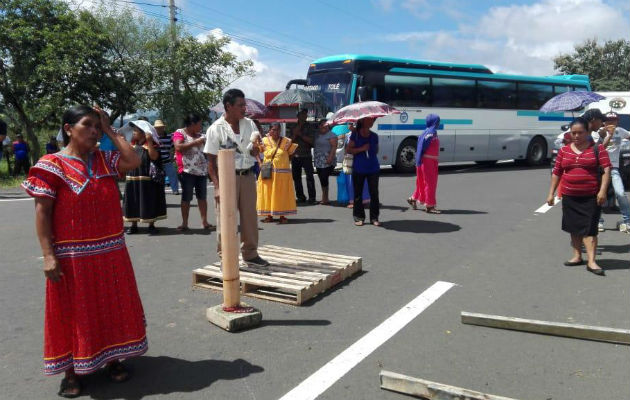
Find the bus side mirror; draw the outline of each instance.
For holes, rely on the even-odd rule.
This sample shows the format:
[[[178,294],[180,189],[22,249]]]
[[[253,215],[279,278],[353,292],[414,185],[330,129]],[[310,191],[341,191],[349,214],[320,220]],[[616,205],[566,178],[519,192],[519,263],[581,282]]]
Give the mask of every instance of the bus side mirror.
[[[359,86],[357,89],[357,94],[359,101],[367,101],[369,98],[369,94],[368,87],[364,86]]]

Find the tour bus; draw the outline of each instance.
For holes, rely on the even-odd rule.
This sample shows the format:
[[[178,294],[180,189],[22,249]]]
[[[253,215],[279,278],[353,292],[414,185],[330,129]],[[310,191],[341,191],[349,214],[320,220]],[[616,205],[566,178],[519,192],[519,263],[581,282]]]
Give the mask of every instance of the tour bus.
[[[440,162],[457,162],[472,161],[491,164],[499,160],[513,159],[525,161],[530,165],[541,165],[549,156],[560,126],[573,118],[570,112],[540,113],[539,108],[554,95],[569,91],[590,90],[589,78],[583,75],[571,75],[540,77],[499,74],[482,65],[421,61],[375,56],[346,54],[321,58],[310,64],[305,89],[320,91],[325,97],[329,111],[335,111],[344,106],[360,101],[375,100],[387,103],[397,108],[402,113],[379,118],[372,129],[379,135],[379,160],[382,165],[392,164],[398,171],[409,172],[415,170],[415,156],[417,137],[425,127],[426,114],[436,113],[441,117],[440,131]]]

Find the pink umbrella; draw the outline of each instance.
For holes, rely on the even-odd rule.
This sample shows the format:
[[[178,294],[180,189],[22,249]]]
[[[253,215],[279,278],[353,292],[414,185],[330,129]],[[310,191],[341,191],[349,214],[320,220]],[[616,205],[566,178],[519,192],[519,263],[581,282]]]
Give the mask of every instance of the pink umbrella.
[[[252,118],[261,118],[266,114],[268,110],[266,106],[261,103],[257,101],[252,99],[246,98],[246,113],[247,117]],[[219,103],[210,109],[219,114],[225,113],[225,111],[223,103]]]
[[[352,104],[344,107],[340,109],[333,115],[332,120],[328,125],[339,125],[351,122],[356,122],[361,119],[366,118],[377,118],[392,114],[399,114],[402,112],[385,103],[374,101],[366,101]]]

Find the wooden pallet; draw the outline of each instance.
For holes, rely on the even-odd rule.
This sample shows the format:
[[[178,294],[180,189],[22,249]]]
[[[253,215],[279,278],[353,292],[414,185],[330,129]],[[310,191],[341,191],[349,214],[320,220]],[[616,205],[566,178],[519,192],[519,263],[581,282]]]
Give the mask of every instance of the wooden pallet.
[[[270,262],[270,267],[250,267],[243,263],[241,258],[240,274],[241,291],[242,295],[296,305],[300,305],[312,298],[322,293],[362,270],[362,259],[357,257],[288,248],[270,245],[265,245],[258,248],[259,255]],[[193,270],[193,288],[222,290],[222,275],[219,261],[217,263]]]

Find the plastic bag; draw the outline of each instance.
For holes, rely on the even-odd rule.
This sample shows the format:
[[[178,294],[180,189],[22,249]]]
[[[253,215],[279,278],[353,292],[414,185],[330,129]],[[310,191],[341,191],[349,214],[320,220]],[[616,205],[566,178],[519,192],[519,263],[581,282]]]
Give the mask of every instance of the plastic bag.
[[[348,176],[341,171],[337,177],[337,201],[339,205],[347,205],[349,201],[349,195],[347,189],[347,182]]]

